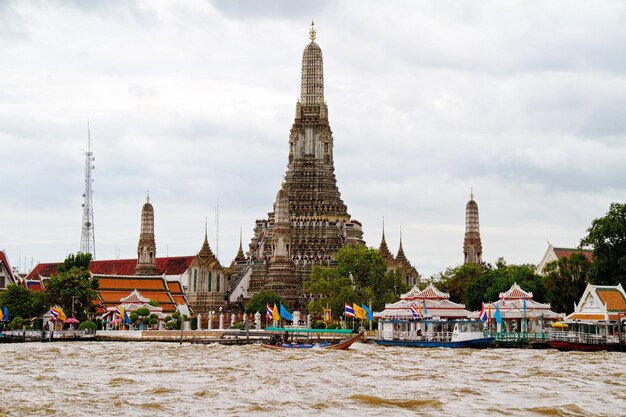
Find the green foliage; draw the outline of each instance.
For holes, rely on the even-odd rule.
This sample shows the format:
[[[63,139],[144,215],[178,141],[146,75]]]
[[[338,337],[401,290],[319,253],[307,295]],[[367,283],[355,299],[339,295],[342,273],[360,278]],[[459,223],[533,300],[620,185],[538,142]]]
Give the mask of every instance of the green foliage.
[[[319,321],[315,321],[312,325],[312,328],[315,329],[324,329],[326,328],[326,324],[321,320],[317,320]]]
[[[468,310],[480,310],[483,302],[491,302],[498,299],[500,293],[506,292],[515,282],[525,290],[533,293],[533,299],[539,302],[544,302],[545,292],[541,277],[535,274],[533,265],[507,265],[503,258],[499,258],[495,267],[489,264],[478,265],[474,264],[467,264],[448,269],[438,275],[435,284],[440,290],[450,293],[450,299],[455,302],[464,303]]]
[[[153,313],[149,315],[150,319],[158,319],[158,315],[154,313]]]
[[[594,258],[589,271],[589,278],[591,283],[601,285],[616,285],[620,283],[626,287],[626,204],[612,203],[609,208],[609,210],[605,216],[593,220],[592,224],[587,231],[587,235],[581,240],[580,245],[593,247],[593,254]]]
[[[177,320],[179,319],[181,315],[180,316],[180,312],[177,311],[175,312],[171,315],[171,318]]]
[[[150,320],[149,324],[153,326],[158,324],[158,318],[150,318]]]
[[[67,257],[63,264],[58,267],[58,274],[52,277],[47,281],[44,293],[44,298],[47,305],[58,305],[62,307],[68,317],[74,315],[80,320],[84,321],[89,313],[95,313],[95,307],[94,302],[97,298],[98,279],[91,279],[88,267],[91,258],[91,254],[83,254],[79,252],[75,255],[71,254]],[[72,305],[74,305],[74,313],[72,310]]]
[[[148,308],[144,307],[142,308],[140,308],[135,311],[137,314],[138,315],[142,317],[148,316],[150,315],[150,311]]]
[[[22,327],[26,324],[25,320],[18,316],[14,317],[10,322],[9,321],[8,328],[12,330],[17,330],[22,329]]]
[[[546,292],[546,299],[551,305],[552,310],[556,312],[569,313],[573,312],[574,305],[581,297],[588,282],[588,277],[591,264],[583,253],[574,253],[569,257],[565,257],[546,265],[543,278],[543,282]]]
[[[266,310],[268,303],[272,308],[275,303],[278,307],[282,303],[288,310],[292,307],[287,304],[284,298],[279,296],[273,291],[260,291],[253,296],[248,302],[245,306],[245,312],[248,314],[253,314],[259,311],[262,315]]]
[[[159,305],[157,301],[155,300],[151,300],[147,303],[150,305],[154,307],[158,307]]]
[[[130,314],[129,318],[133,323],[137,321],[139,317],[139,316],[136,311],[134,311]]]
[[[141,321],[144,325],[148,325],[150,322],[150,318],[148,316],[144,316],[141,320]]]
[[[330,323],[325,327],[328,329],[339,329],[341,328],[341,324],[337,323]]]
[[[96,330],[97,328],[97,324],[92,321],[85,321],[79,324],[78,330]]]
[[[14,317],[35,317],[43,314],[44,306],[43,297],[41,293],[38,293],[23,287],[16,284],[9,284],[5,291],[0,292],[0,306],[2,307],[6,306],[9,311],[9,318]]]
[[[316,266],[304,283],[305,292],[318,295],[316,299],[310,303],[307,308],[310,314],[321,316],[325,307],[331,308],[333,317],[338,318],[343,314],[345,303],[354,303],[358,305],[372,303],[372,310],[380,310],[384,308],[385,303],[397,301],[401,293],[405,292],[409,289],[404,283],[400,273],[388,272],[384,261],[376,249],[369,249],[364,246],[345,246],[337,252],[337,268]]]
[[[171,329],[179,329],[179,323],[177,321],[173,320],[166,322],[166,326]]]
[[[239,322],[240,323],[235,323],[231,324],[230,328],[233,329],[242,329],[244,328],[243,323]]]

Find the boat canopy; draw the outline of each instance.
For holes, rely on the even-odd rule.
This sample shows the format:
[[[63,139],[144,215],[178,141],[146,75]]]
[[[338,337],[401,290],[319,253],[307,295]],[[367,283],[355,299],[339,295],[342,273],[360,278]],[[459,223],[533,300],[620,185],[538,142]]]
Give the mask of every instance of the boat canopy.
[[[286,327],[282,328],[276,327],[268,327],[264,330],[269,331],[279,332],[298,333],[315,333],[338,334],[349,334],[353,333],[353,329],[323,329],[301,328],[296,328]]]

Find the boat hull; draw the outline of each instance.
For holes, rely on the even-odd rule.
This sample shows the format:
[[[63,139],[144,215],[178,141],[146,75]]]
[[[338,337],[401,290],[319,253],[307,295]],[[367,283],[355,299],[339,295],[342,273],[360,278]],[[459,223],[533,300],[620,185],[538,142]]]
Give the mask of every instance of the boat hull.
[[[418,347],[416,348],[488,348],[493,346],[495,338],[493,337],[486,337],[488,338],[483,338],[460,341],[439,341],[417,340],[375,340],[376,344],[387,346]]]
[[[348,339],[341,341],[338,343],[332,343],[326,342],[310,344],[288,344],[282,343],[277,345],[271,344],[263,344],[262,346],[267,348],[276,349],[312,349],[314,348],[328,350],[342,350],[350,348],[350,346],[362,337],[363,333],[359,333]]]
[[[607,351],[620,351],[620,345],[616,343],[608,344],[600,344],[586,343],[563,341],[548,341],[548,343],[551,347],[555,348],[560,351],[586,351],[590,352]],[[622,351],[626,352],[626,343],[622,347]]]

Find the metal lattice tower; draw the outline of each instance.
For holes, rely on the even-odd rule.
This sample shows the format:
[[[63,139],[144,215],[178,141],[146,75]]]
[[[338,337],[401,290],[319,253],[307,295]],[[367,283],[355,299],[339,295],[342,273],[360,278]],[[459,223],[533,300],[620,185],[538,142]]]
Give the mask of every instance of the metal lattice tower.
[[[92,259],[96,259],[94,224],[93,205],[92,199],[93,189],[93,173],[95,157],[93,155],[90,133],[89,121],[88,123],[88,149],[85,153],[85,186],[83,196],[84,200],[82,205],[83,209],[83,214],[81,238],[80,251],[83,253],[89,253],[92,255]]]

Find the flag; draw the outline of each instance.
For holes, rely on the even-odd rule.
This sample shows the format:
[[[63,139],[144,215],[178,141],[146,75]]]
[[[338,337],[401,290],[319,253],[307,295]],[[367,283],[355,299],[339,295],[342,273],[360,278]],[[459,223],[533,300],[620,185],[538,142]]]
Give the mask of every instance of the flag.
[[[115,316],[116,314],[119,318],[120,316],[120,306],[116,306],[115,312]]]
[[[289,321],[293,321],[293,317],[291,313],[280,303],[280,317],[281,317]]]
[[[527,310],[526,300],[526,296],[524,294],[523,303],[523,310],[525,314]]]
[[[56,306],[56,308],[58,315],[58,319],[62,321],[65,321],[67,318],[63,310],[60,306]]]
[[[3,308],[2,315],[2,321],[6,321],[5,322],[9,320],[9,312],[7,307],[6,304]]]
[[[58,313],[56,309],[55,308],[51,308],[50,311],[50,315],[52,320],[55,321],[58,319]]]
[[[425,318],[428,314],[427,308],[425,303],[424,302],[422,313],[423,311],[423,315]]]
[[[280,319],[280,315],[277,307],[275,303],[274,304],[272,312],[272,319],[275,321],[279,321]]]
[[[362,304],[362,308],[366,311],[367,315],[367,319],[370,321],[373,321],[373,313],[366,305]]]
[[[418,310],[414,305],[410,305],[410,310],[412,314],[413,318],[417,319],[418,318],[420,317],[420,314]]]
[[[116,310],[117,313],[119,318],[122,320],[125,312],[125,308],[121,305],[117,307]]]
[[[0,321],[4,321],[4,314],[2,310],[0,310]]]
[[[355,304],[353,304],[353,308],[355,313],[356,318],[361,319],[366,319],[367,317],[367,312],[361,307]]]
[[[479,315],[479,319],[483,321],[487,321],[488,319],[488,313],[484,303],[482,303],[482,308]]]
[[[496,311],[494,314],[494,318],[498,324],[500,324],[502,323],[502,319],[498,305],[496,303]]]
[[[131,322],[127,313],[127,310],[125,309],[123,309],[123,317],[124,321],[126,324],[130,324]]]
[[[346,317],[356,317],[355,312],[352,306],[351,305],[346,303],[345,306],[345,313]]]
[[[273,317],[273,311],[272,306],[271,308],[268,302],[266,305],[266,315],[267,319],[271,320]]]

